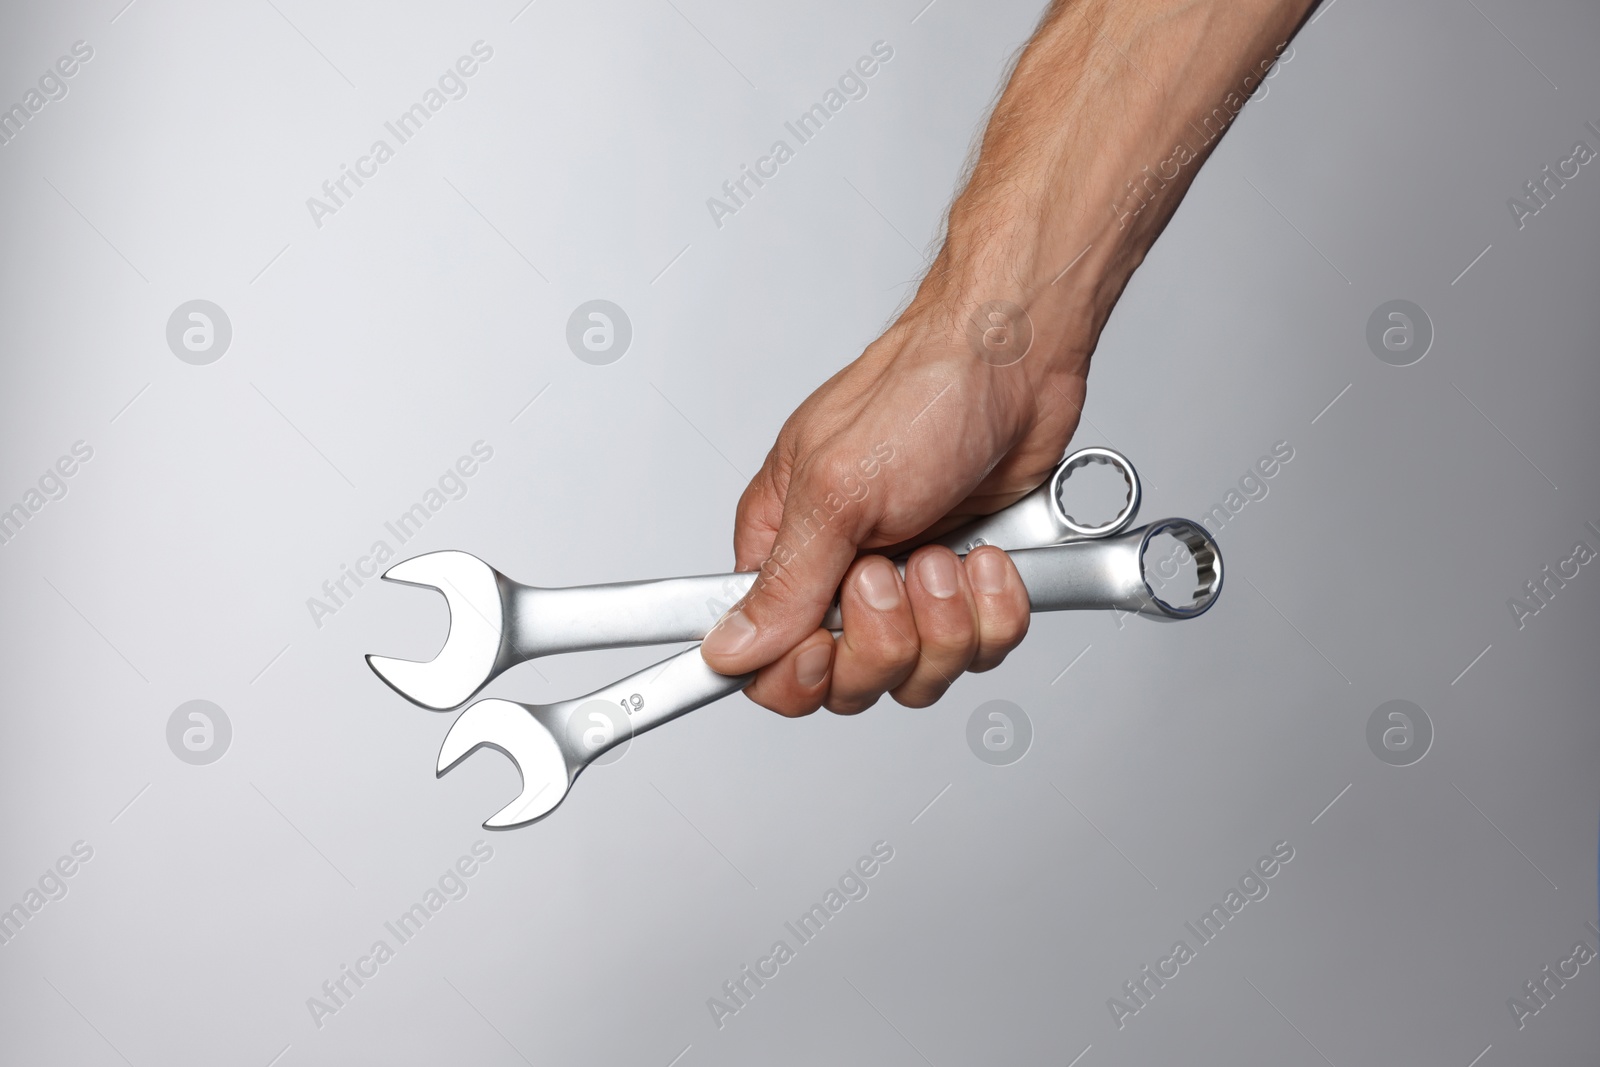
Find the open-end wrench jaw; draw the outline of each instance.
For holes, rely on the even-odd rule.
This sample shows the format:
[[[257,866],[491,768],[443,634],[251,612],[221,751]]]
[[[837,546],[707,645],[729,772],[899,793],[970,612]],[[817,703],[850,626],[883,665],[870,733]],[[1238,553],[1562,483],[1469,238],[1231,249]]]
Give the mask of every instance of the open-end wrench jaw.
[[[733,677],[717,674],[702,659],[696,646],[584,697],[546,705],[528,705],[495,698],[477,701],[461,712],[442,743],[435,774],[442,776],[480,748],[494,748],[508,757],[521,775],[523,785],[517,797],[483,824],[486,829],[509,829],[532,823],[550,813],[564,799],[574,780],[590,762],[638,734],[744,688],[754,675]]]
[[[482,747],[498,750],[510,760],[520,774],[523,786],[517,797],[482,824],[485,829],[511,829],[539,820],[560,805],[583,763],[572,760],[557,739],[561,724],[546,725],[545,718],[567,710],[564,705],[536,706],[492,698],[478,701],[461,713],[446,735],[439,754],[435,776],[441,777]]]
[[[382,575],[385,580],[435,590],[444,596],[449,609],[449,631],[442,649],[432,660],[420,662],[373,655],[365,657],[370,667],[384,682],[407,699],[433,710],[448,710],[463,704],[502,668],[507,642],[507,614],[505,589],[511,582],[483,561],[465,552],[450,550],[423,554],[397,563]]]

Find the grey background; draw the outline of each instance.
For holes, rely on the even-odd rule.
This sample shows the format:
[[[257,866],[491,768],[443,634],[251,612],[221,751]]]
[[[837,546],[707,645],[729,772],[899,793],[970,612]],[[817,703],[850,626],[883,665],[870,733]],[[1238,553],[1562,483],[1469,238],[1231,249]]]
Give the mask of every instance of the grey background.
[[[372,582],[318,628],[305,605],[479,439],[495,456],[402,552],[467,548],[528,583],[563,584],[725,569],[734,502],[789,410],[884,327],[918,274],[974,134],[1041,3],[810,2],[773,8],[713,0],[418,4],[106,2],[7,6],[0,16],[0,100],[9,105],[80,38],[95,56],[0,154],[0,506],[10,507],[78,439],[95,455],[0,553],[5,624],[0,897],[9,906],[80,839],[95,854],[0,953],[0,1059],[70,1064],[751,1063],[1591,1064],[1600,1041],[1600,967],[1590,965],[1519,1033],[1505,1001],[1582,939],[1595,912],[1600,574],[1590,565],[1520,631],[1506,602],[1600,521],[1595,420],[1600,171],[1589,165],[1519,232],[1505,202],[1600,121],[1600,8],[1581,2],[1342,0],[1324,10],[1225,140],[1122,301],[1101,341],[1079,443],[1123,448],[1148,478],[1146,516],[1202,514],[1279,440],[1295,457],[1222,532],[1230,588],[1205,620],[1175,627],[1101,616],[1044,617],[1002,670],[961,680],[936,708],[786,722],[736,696],[637,741],[617,764],[591,770],[552,819],[507,835],[477,826],[517,789],[510,765],[485,755],[438,782],[431,764],[450,717],[412,707],[370,676],[362,652],[427,657],[445,633],[438,599]],[[869,88],[719,230],[704,203],[878,39],[896,50]],[[305,203],[480,38],[494,58],[335,216],[314,227]],[[1296,858],[1120,1031],[1106,1004],[1277,841]],[[880,839],[896,857],[720,1031],[705,1004]],[[480,838],[494,859],[320,1029],[305,1004]],[[553,659],[511,672],[490,692],[532,702],[577,696],[664,654],[650,649]],[[1368,314],[1396,297],[1427,309],[1436,339],[1414,367],[1384,365],[1365,346]],[[1425,708],[1436,736],[1421,763],[1390,767],[1366,747],[1367,717],[1392,698]],[[595,298],[627,309],[633,346],[609,367],[580,363],[563,341],[570,312]],[[967,718],[993,698],[1023,706],[1035,731],[1026,759],[990,767],[967,750]],[[163,334],[173,308],[201,297],[227,310],[233,344],[209,367],[179,362]],[[168,716],[194,698],[225,708],[234,738],[219,762],[191,767],[166,747]]]

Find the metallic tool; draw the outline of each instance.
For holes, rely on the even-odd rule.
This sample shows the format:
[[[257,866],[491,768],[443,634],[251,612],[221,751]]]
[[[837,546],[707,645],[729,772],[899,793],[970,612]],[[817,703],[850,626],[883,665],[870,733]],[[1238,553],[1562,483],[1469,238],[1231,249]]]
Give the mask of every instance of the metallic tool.
[[[702,640],[727,609],[749,592],[758,572],[710,575],[563,588],[539,588],[518,584],[473,555],[459,551],[438,551],[403,560],[384,573],[385,580],[436,590],[444,596],[450,615],[450,629],[443,648],[432,661],[419,662],[369,654],[367,662],[383,681],[412,702],[435,711],[459,707],[505,670],[521,662],[558,653]],[[1142,502],[1140,482],[1133,465],[1118,452],[1096,446],[1068,454],[1045,483],[1009,507],[933,540],[962,553],[987,543],[1010,551],[1105,537],[1127,528]],[[1092,465],[1109,465],[1122,476],[1128,491],[1123,505],[1109,522],[1093,526],[1072,516],[1064,503],[1072,473]]]
[[[436,766],[440,777],[478,749],[488,747],[501,751],[516,765],[523,779],[520,795],[483,824],[488,829],[508,829],[531,823],[552,811],[564,799],[577,775],[598,756],[636,735],[742,689],[755,675],[724,676],[709,669],[696,646],[582,698],[546,705],[530,705],[494,698],[477,701],[460,714],[445,737]],[[1220,548],[1205,529],[1186,519],[1167,519],[1119,535],[1009,553],[1029,593],[1032,611],[1115,609],[1169,621],[1196,618],[1214,603],[1221,590],[1223,574]],[[1171,586],[1175,576],[1158,571],[1168,556],[1158,559],[1150,546],[1160,534],[1178,539],[1194,561],[1195,588],[1186,595],[1158,595],[1155,589]],[[838,627],[837,604],[823,626]]]

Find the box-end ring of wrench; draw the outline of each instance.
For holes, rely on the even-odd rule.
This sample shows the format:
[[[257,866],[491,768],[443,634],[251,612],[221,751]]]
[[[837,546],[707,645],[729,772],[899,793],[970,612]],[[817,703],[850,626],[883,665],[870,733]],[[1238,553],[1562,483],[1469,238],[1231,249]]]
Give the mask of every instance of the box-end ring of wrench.
[[[480,748],[495,748],[510,758],[522,777],[519,796],[482,824],[487,829],[510,829],[531,823],[550,813],[566,796],[578,774],[595,758],[634,736],[743,689],[755,675],[729,676],[715,673],[703,662],[698,645],[584,697],[553,704],[530,705],[494,698],[477,701],[460,713],[443,741],[435,772],[441,777]],[[1186,519],[1168,519],[1112,537],[1010,553],[1028,591],[1032,612],[1113,608],[1166,621],[1193,619],[1212,607],[1222,588],[1223,568],[1219,547],[1204,528]],[[1193,596],[1166,599],[1155,591],[1172,581],[1159,571],[1165,560],[1150,558],[1150,542],[1159,534],[1172,535],[1185,546],[1197,565]],[[837,607],[823,625],[838,627]]]
[[[518,584],[476,557],[461,551],[439,551],[404,560],[383,573],[384,580],[437,590],[447,601],[451,623],[444,646],[435,658],[424,663],[369,654],[366,662],[385,683],[412,702],[433,710],[451,710],[466,702],[499,674],[520,662],[557,653],[702,640],[727,607],[741,599],[755,582],[757,571],[563,588],[539,588]],[[985,543],[1007,550],[1033,548],[1112,535],[1129,526],[1141,503],[1141,483],[1130,461],[1113,450],[1095,447],[1069,453],[1045,483],[1006,509],[963,526],[933,541],[963,553]],[[1074,518],[1064,504],[1067,483],[1074,472],[1092,464],[1109,465],[1123,476],[1128,491],[1123,505],[1109,522],[1094,526]]]

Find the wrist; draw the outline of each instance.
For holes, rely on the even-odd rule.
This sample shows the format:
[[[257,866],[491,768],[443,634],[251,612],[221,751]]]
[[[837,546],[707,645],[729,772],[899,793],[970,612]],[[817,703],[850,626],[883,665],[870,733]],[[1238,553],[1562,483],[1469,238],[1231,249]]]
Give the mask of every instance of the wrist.
[[[1111,302],[1101,296],[1110,243],[1097,236],[1075,244],[1079,231],[1063,239],[1047,231],[986,227],[982,241],[952,232],[899,323],[924,340],[940,343],[967,359],[1012,371],[1031,388],[1041,388],[1048,379],[1083,375]]]

